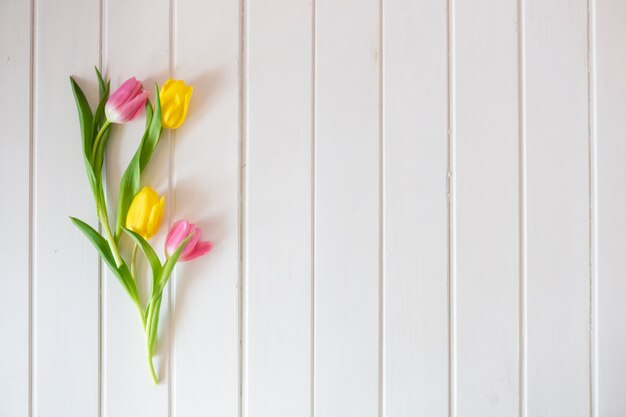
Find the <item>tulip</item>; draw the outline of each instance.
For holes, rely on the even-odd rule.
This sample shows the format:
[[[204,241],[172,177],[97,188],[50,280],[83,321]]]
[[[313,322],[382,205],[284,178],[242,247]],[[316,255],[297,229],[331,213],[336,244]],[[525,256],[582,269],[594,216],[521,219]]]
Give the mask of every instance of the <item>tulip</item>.
[[[186,118],[189,104],[193,91],[192,87],[186,85],[184,81],[180,80],[174,80],[170,79],[162,86],[160,93],[160,97],[162,112],[162,126],[166,128],[173,129],[180,127]]]
[[[185,220],[180,220],[173,224],[166,238],[165,247],[165,251],[168,258],[172,256],[181,244],[191,235],[184,248],[181,253],[179,260],[184,262],[193,260],[209,252],[212,248],[212,244],[208,241],[200,242],[202,230],[195,225],[190,223]]]
[[[142,189],[134,198],[127,213],[126,223],[126,227],[142,236],[144,239],[148,239],[155,235],[158,230],[162,220],[164,208],[164,197],[159,198],[158,193],[148,186]]]
[[[145,106],[148,95],[147,91],[142,88],[142,84],[134,76],[122,84],[109,98],[105,106],[105,113],[108,121],[112,123],[126,123],[134,119],[142,110]]]

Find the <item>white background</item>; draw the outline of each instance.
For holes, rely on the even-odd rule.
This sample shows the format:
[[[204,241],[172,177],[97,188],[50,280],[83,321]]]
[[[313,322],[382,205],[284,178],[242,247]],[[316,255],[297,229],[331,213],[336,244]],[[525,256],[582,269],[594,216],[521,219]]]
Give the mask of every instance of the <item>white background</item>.
[[[183,417],[187,416],[312,417],[508,417],[624,417],[626,407],[626,1],[613,0],[0,0],[0,257],[0,417]],[[143,181],[167,196],[168,215],[155,244],[160,253],[167,225],[182,217],[197,222],[216,246],[210,255],[178,268],[167,293],[156,361],[161,384],[150,384],[138,316],[115,279],[98,261],[95,251],[67,219],[72,214],[96,226],[95,212],[82,162],[78,121],[68,79],[73,74],[96,103],[95,65],[103,69],[115,88],[134,74],[149,88],[173,75],[195,86],[189,117],[181,129],[164,135]],[[120,176],[136,147],[143,128],[142,120],[115,130],[108,150],[108,191],[115,196]]]

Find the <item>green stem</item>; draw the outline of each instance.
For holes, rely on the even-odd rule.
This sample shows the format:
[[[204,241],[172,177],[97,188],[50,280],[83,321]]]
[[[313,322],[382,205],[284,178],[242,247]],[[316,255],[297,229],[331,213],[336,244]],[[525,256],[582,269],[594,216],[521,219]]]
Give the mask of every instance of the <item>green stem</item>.
[[[136,256],[138,247],[135,243],[132,253],[130,269],[131,269],[131,275],[136,284],[137,280],[135,269]],[[143,308],[139,299],[134,300],[134,301],[141,319],[143,329],[146,331],[146,315],[144,312]]]
[[[145,316],[142,308],[141,305],[138,300],[134,300],[136,306],[139,314],[144,332],[146,331],[146,318]]]
[[[109,225],[108,220],[108,216],[106,213],[106,208],[101,208],[103,209],[98,210],[98,216],[110,248],[116,262],[118,268],[123,265],[123,260],[120,253]]]
[[[149,304],[147,307],[145,317],[145,327],[144,325],[146,348],[146,357],[151,375],[152,380],[155,385],[159,384],[158,383],[158,378],[157,378],[153,363],[153,354],[152,333],[157,329],[153,329],[152,322],[152,316],[154,312],[153,306]]]
[[[156,385],[158,384],[158,379],[154,368],[153,361],[153,355],[150,348],[148,346],[146,352],[146,357],[148,364],[152,380],[155,386]]]
[[[107,128],[110,126],[111,122],[108,120],[106,120],[102,127],[99,131],[94,142],[92,150],[92,159],[91,157],[92,162],[92,164],[95,159],[95,158],[99,144]]]
[[[138,248],[138,244],[136,243],[135,243],[133,248],[131,260],[131,274],[136,283],[137,281],[136,275],[135,272],[135,266],[136,256]]]

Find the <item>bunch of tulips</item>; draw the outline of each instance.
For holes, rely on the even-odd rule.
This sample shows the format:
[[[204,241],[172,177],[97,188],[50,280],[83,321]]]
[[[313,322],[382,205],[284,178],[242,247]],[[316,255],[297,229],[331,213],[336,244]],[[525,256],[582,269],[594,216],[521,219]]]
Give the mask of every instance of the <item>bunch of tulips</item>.
[[[148,93],[134,77],[130,78],[109,96],[110,81],[105,81],[96,68],[100,97],[98,107],[93,112],[80,86],[70,77],[71,84],[77,106],[82,138],[83,157],[88,179],[94,199],[97,216],[102,234],[86,223],[71,216],[72,221],[91,242],[137,308],[145,334],[146,355],[153,383],[158,383],[153,363],[153,354],[156,343],[161,303],[163,291],[177,262],[193,260],[211,251],[211,242],[201,241],[201,229],[185,220],[176,221],[168,232],[165,243],[165,262],[162,262],[148,241],[157,233],[163,218],[165,199],[149,186],[141,187],[141,175],[148,164],[159,142],[163,128],[178,129],[186,118],[193,89],[180,80],[169,80],[160,88],[155,84],[154,108],[148,98]],[[145,111],[146,127],[137,150],[121,178],[115,223],[111,229],[105,195],[103,164],[112,127],[116,124],[128,123]],[[135,263],[138,248],[143,253],[151,271],[151,286],[149,298],[144,302],[139,295]],[[133,244],[130,263],[126,261],[120,250],[120,241],[125,235]]]

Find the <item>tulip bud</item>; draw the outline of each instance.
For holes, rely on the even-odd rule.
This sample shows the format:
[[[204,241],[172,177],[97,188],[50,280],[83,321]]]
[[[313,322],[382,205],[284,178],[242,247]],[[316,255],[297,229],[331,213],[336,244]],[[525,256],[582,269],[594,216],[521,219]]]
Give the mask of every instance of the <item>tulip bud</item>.
[[[158,193],[148,186],[142,189],[134,198],[128,211],[126,221],[126,227],[144,237],[144,239],[148,239],[155,235],[158,230],[161,223],[164,209],[164,197],[159,198]]]
[[[185,220],[180,220],[173,224],[166,238],[165,247],[165,251],[168,258],[173,255],[178,248],[185,240],[188,236],[192,235],[182,251],[179,260],[184,262],[193,260],[209,252],[212,248],[212,244],[208,241],[200,242],[202,230],[195,225],[190,223]]]
[[[193,91],[192,87],[186,85],[184,81],[180,80],[174,80],[170,79],[162,86],[160,93],[160,97],[162,112],[162,126],[166,128],[173,129],[180,127],[186,118],[189,104]]]
[[[109,98],[105,106],[105,113],[108,120],[113,123],[126,123],[134,119],[141,112],[145,105],[148,95],[147,91],[142,88],[141,82],[132,77],[122,84]]]

